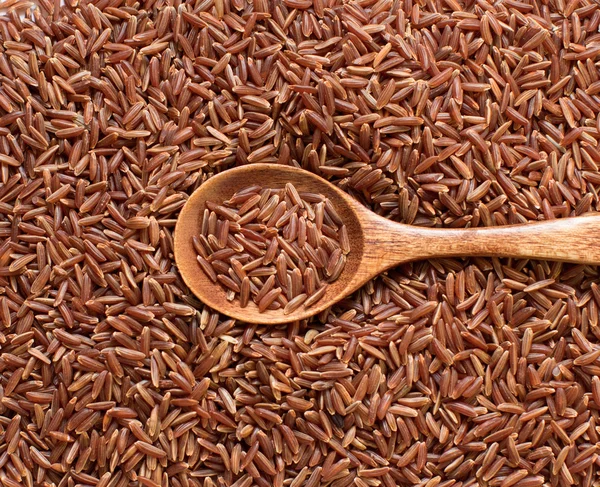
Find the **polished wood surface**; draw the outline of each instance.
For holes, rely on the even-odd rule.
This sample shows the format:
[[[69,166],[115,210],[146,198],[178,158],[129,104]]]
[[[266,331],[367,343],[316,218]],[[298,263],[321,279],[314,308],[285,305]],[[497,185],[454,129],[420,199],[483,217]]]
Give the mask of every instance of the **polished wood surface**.
[[[466,229],[421,228],[397,223],[372,213],[346,193],[318,176],[298,168],[273,164],[253,164],[230,169],[212,177],[193,193],[182,209],[175,228],[175,260],[183,279],[193,293],[206,305],[231,317],[250,323],[279,324],[307,318],[316,314],[352,293],[381,272],[403,263],[428,258],[486,256],[526,258],[593,264],[600,264],[600,214],[512,226]],[[225,291],[206,276],[198,264],[191,236],[199,234],[202,215],[206,201],[222,202],[240,189],[253,184],[271,188],[284,187],[287,182],[292,182],[300,192],[322,193],[331,200],[348,229],[351,245],[346,266],[340,278],[330,285],[323,298],[309,309],[301,308],[286,316],[282,310],[259,312],[256,305],[250,302],[246,308],[240,308],[238,300],[227,302]]]

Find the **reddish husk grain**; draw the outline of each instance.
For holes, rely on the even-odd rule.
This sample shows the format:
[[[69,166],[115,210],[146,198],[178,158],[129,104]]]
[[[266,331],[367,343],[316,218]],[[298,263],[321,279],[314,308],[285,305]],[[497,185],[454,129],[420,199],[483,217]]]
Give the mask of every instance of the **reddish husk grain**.
[[[210,176],[235,165],[265,161],[301,166],[328,179],[383,216],[419,226],[478,227],[574,216],[598,209],[600,139],[599,4],[591,0],[428,2],[385,0],[209,0],[185,3],[108,0],[53,2],[42,0],[32,13],[26,0],[10,1],[0,21],[0,482],[3,487],[71,487],[356,486],[483,487],[590,486],[598,483],[600,352],[598,267],[542,262],[491,259],[437,260],[405,265],[377,278],[334,308],[307,322],[275,327],[248,325],[217,315],[189,294],[173,263],[172,232],[179,211],[192,191]]]
[[[258,185],[242,188],[224,202],[207,201],[199,226],[199,234],[192,237],[200,268],[213,282],[221,285],[229,302],[237,298],[236,304],[244,309],[252,299],[260,311],[283,308],[284,314],[289,314],[301,306],[310,307],[323,297],[329,283],[336,281],[342,274],[350,248],[347,229],[330,200],[318,193],[299,193],[292,183],[287,183],[284,188],[264,188]]]

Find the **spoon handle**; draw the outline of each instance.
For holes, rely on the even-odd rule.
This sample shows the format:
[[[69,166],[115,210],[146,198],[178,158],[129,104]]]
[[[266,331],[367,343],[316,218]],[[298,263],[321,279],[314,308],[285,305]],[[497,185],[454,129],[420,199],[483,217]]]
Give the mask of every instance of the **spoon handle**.
[[[377,249],[378,257],[374,266],[386,268],[408,261],[429,258],[487,256],[550,260],[588,264],[600,264],[600,213],[588,216],[574,217],[521,225],[467,229],[437,229],[409,226],[387,221],[378,218],[371,229],[367,229],[367,248]]]

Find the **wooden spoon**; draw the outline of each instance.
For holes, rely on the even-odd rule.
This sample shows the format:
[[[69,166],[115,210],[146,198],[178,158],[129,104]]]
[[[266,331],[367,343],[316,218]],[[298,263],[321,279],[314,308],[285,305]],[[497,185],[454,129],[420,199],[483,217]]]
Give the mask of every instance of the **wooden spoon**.
[[[373,213],[340,189],[315,174],[298,168],[274,164],[251,164],[227,170],[214,176],[201,185],[191,196],[182,209],[175,227],[174,250],[176,263],[185,282],[191,290],[203,303],[224,314],[249,323],[278,324],[304,319],[316,314],[346,297],[383,271],[406,262],[431,258],[487,256],[550,260],[600,265],[600,214],[539,222],[522,225],[465,229],[425,228],[396,223]],[[202,216],[206,201],[223,202],[242,188],[255,184],[268,188],[283,188],[287,182],[292,182],[300,192],[321,193],[330,199],[347,227],[351,243],[346,265],[339,279],[332,283],[321,300],[307,309],[301,307],[287,316],[282,309],[259,312],[257,307],[251,300],[246,308],[239,308],[239,300],[227,301],[225,291],[207,277],[198,264],[191,236],[199,235]]]

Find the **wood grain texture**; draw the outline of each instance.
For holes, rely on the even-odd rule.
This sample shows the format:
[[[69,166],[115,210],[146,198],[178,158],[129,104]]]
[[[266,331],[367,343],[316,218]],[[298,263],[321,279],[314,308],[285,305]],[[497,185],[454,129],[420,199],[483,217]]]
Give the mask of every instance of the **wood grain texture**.
[[[249,323],[278,324],[307,318],[316,314],[342,299],[385,270],[406,262],[427,258],[452,257],[490,256],[541,259],[592,264],[600,264],[600,214],[514,226],[468,229],[440,229],[422,228],[396,223],[375,214],[363,206],[346,193],[316,175],[298,168],[273,164],[254,164],[231,169],[212,177],[193,193],[182,209],[176,225],[174,250],[176,263],[185,282],[193,293],[206,305],[229,316]],[[309,309],[301,308],[286,316],[281,309],[259,313],[257,306],[251,301],[246,308],[240,308],[238,299],[228,303],[225,291],[206,276],[198,264],[191,236],[199,234],[202,215],[206,201],[222,202],[244,187],[255,184],[271,188],[283,188],[287,182],[292,182],[300,192],[322,193],[331,200],[348,229],[351,245],[346,266],[340,278],[330,285],[323,298]]]

